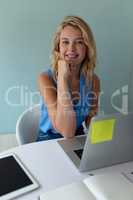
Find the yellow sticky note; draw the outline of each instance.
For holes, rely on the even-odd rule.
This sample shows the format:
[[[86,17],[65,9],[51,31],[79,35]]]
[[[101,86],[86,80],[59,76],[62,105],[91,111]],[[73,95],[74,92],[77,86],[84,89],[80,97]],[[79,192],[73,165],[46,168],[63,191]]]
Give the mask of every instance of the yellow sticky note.
[[[99,143],[112,140],[113,136],[115,121],[115,119],[108,119],[106,120],[96,121],[92,123],[90,138],[92,144],[97,143]]]

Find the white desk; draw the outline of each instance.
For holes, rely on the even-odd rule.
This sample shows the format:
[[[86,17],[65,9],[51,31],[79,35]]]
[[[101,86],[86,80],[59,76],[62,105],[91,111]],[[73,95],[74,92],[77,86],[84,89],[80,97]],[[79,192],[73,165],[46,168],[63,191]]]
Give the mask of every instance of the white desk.
[[[72,183],[72,182],[81,180],[86,177],[87,173],[80,173],[69,159],[61,148],[56,141],[57,140],[51,140],[49,141],[40,142],[36,143],[33,143],[17,147],[5,152],[5,153],[10,152],[12,152],[16,154],[28,169],[31,173],[38,181],[40,184],[40,188],[30,193],[29,193],[17,198],[17,199],[22,200],[37,200],[39,199],[39,195],[44,192],[66,184]],[[104,172],[117,171],[121,172],[127,169],[133,169],[133,162],[129,162],[131,163],[125,163],[120,165],[116,165],[111,167],[101,169],[93,171],[90,173],[99,174]]]

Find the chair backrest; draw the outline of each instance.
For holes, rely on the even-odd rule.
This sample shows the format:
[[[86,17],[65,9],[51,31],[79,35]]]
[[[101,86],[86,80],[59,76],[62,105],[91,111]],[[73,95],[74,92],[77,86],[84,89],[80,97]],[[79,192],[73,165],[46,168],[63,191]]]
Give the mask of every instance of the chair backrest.
[[[35,142],[37,138],[38,130],[39,126],[40,110],[40,104],[36,104],[38,105],[34,105],[34,106],[29,108],[23,112],[20,116],[17,121],[16,128],[16,137],[19,145],[27,144],[28,143]]]

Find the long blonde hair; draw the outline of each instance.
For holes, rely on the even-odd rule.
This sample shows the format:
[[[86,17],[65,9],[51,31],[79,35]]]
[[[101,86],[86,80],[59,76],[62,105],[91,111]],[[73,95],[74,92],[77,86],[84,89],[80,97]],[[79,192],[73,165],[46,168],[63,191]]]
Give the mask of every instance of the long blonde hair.
[[[84,60],[82,64],[82,68],[80,72],[84,74],[84,75],[89,81],[92,77],[92,76],[94,69],[96,65],[96,46],[92,31],[91,32],[91,28],[89,26],[84,20],[77,16],[66,16],[62,22],[58,27],[56,32],[54,35],[53,43],[52,56],[51,55],[52,61],[52,66],[56,75],[58,72],[58,68],[59,52],[59,48],[60,36],[61,32],[64,28],[65,27],[69,25],[73,27],[77,28],[81,31],[84,41],[85,44],[87,48],[86,55]]]

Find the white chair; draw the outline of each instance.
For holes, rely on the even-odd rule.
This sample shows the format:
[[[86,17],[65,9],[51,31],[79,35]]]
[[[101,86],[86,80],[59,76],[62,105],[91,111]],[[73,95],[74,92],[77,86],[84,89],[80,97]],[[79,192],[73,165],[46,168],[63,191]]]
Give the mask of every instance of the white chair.
[[[34,106],[29,108],[23,112],[20,116],[17,121],[16,128],[16,136],[18,144],[21,145],[33,142],[35,142],[37,138],[37,135],[39,126],[40,110],[40,104],[36,104],[38,105],[34,105]]]

